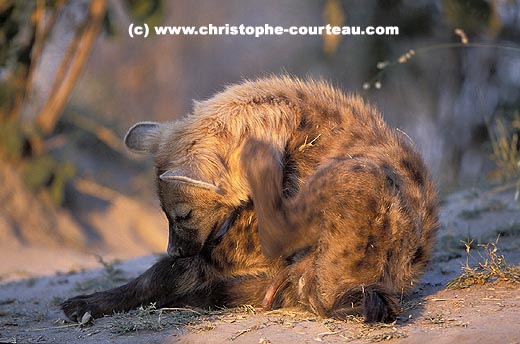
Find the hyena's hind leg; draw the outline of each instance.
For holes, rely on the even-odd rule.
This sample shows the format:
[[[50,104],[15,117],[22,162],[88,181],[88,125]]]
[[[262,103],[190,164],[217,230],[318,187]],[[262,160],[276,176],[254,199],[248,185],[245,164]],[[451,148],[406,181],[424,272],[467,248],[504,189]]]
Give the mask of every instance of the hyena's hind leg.
[[[349,314],[362,313],[366,322],[391,322],[395,319],[399,310],[396,296],[418,276],[413,276],[409,265],[419,245],[419,231],[413,210],[403,198],[404,196],[387,175],[385,169],[366,158],[339,158],[330,160],[327,164],[322,166],[308,179],[294,199],[289,203],[292,214],[301,218],[308,218],[307,223],[320,228],[319,244],[314,254],[313,265],[303,274],[301,281],[303,302],[307,301],[311,309],[322,315],[342,318]],[[401,271],[395,274],[395,265],[402,262]]]
[[[82,295],[71,298],[62,303],[61,307],[68,318],[74,321],[80,320],[86,312],[90,312],[93,317],[98,317],[132,309],[139,306],[155,302],[157,307],[172,306],[182,306],[189,305],[199,307],[207,307],[212,305],[216,296],[212,291],[212,284],[218,284],[218,279],[214,269],[198,256],[185,258],[177,258],[165,257],[160,260],[140,276],[126,284],[120,287],[87,295]]]
[[[291,269],[299,270],[303,265],[304,271],[299,281],[300,302],[322,316],[342,317],[357,312],[363,313],[367,322],[382,321],[388,322],[395,319],[398,309],[395,298],[399,283],[394,283],[393,278],[386,276],[392,241],[408,244],[400,248],[402,255],[413,255],[416,249],[415,235],[409,221],[400,221],[405,228],[390,228],[389,209],[397,196],[392,185],[387,185],[388,178],[380,167],[366,159],[332,159],[310,176],[296,196],[290,200],[282,198],[282,170],[277,153],[267,144],[250,140],[244,147],[242,159],[252,191],[252,195],[258,218],[260,242],[265,253],[271,256],[289,256],[305,246],[315,246],[311,249],[312,263],[290,265],[286,272],[273,280],[264,300],[264,306],[269,305],[277,290],[284,282],[284,276],[295,276]]]
[[[300,225],[301,219],[294,215],[289,211],[287,203],[283,198],[283,178],[282,155],[267,143],[250,138],[244,145],[241,156],[241,162],[251,188],[253,202],[257,216],[259,237],[262,251],[267,257],[272,258],[291,255],[298,250],[315,243],[319,237],[319,233],[309,226],[304,227]]]

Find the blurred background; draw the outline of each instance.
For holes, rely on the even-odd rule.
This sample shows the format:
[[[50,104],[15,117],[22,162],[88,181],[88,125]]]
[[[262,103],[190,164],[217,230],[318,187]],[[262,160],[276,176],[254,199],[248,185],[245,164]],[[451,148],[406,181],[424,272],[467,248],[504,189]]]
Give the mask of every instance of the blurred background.
[[[206,99],[229,84],[248,78],[283,73],[327,79],[349,92],[358,92],[378,106],[388,122],[406,133],[422,153],[443,195],[461,189],[518,181],[520,162],[518,135],[520,131],[520,0],[267,0],[177,1],[155,0],[40,0],[28,1],[0,0],[0,281],[29,275],[84,268],[96,263],[96,255],[121,259],[164,250],[167,239],[167,226],[154,195],[153,167],[149,159],[127,153],[121,140],[130,125],[141,120],[167,121],[189,113],[194,99]],[[130,39],[127,30],[130,23],[154,25],[229,25],[316,26],[322,25],[375,26],[399,26],[399,36],[202,36],[154,36]],[[411,48],[416,53],[405,58]]]

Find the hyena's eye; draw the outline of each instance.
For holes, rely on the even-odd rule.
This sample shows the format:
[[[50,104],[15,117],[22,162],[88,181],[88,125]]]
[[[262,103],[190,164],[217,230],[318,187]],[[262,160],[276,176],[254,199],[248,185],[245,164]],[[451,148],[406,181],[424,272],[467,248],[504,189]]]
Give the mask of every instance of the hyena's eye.
[[[172,210],[172,214],[174,219],[177,220],[189,220],[191,217],[193,212],[192,207],[185,203],[177,203]]]

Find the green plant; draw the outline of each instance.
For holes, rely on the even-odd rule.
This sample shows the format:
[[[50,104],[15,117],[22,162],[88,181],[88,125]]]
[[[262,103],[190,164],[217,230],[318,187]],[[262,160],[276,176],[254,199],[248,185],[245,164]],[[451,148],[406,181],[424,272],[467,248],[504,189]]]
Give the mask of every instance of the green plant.
[[[33,1],[0,0],[0,161],[6,161],[18,168],[29,188],[39,194],[43,193],[56,205],[62,205],[64,200],[65,184],[75,176],[75,167],[69,162],[62,162],[53,153],[57,142],[65,142],[69,138],[56,135],[55,130],[75,84],[101,31],[104,30],[109,34],[114,32],[113,17],[115,12],[106,0],[88,0],[84,18],[67,28],[74,32],[73,38],[68,41],[68,46],[60,55],[62,56],[49,82],[51,87],[43,104],[29,115],[24,115],[34,104],[36,70],[40,68],[42,55],[48,44],[56,26],[61,25],[59,18],[73,2],[65,0]],[[164,0],[123,0],[129,14],[140,21],[148,21],[152,24],[157,23],[164,17]],[[96,135],[98,139],[121,151],[118,139],[114,140],[115,135],[108,129],[92,123],[83,117],[77,120]]]

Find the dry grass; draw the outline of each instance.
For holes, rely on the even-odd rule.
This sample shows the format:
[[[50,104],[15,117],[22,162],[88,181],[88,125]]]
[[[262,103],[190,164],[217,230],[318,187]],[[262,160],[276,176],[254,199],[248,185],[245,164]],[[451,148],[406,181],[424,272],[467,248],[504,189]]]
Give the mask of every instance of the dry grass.
[[[520,131],[520,117],[517,112],[509,123],[499,118],[495,121],[495,129],[489,129],[493,152],[492,157],[496,164],[501,174],[508,176],[516,176],[520,175],[520,157],[518,132]]]
[[[408,334],[394,324],[387,324],[379,323],[377,324],[362,324],[359,328],[355,329],[355,333],[351,334],[347,333],[340,333],[338,330],[337,336],[343,339],[347,342],[361,340],[368,342],[381,342],[396,339],[404,338],[408,337]],[[351,328],[345,327],[341,332],[350,332]]]
[[[519,139],[520,127],[520,116],[518,112],[515,112],[511,119],[505,120],[497,118],[493,127],[487,122],[488,129],[492,146],[492,158],[495,162],[498,169],[491,174],[492,177],[504,180],[511,179],[516,180],[516,186],[515,201],[519,201],[520,191],[520,143]]]
[[[215,329],[215,321],[228,322],[234,322],[244,319],[252,314],[256,314],[255,308],[249,305],[245,305],[231,309],[225,308],[214,310],[208,310],[192,308],[157,308],[154,303],[130,312],[113,314],[107,326],[110,331],[117,334],[123,334],[131,332],[149,331],[156,332],[166,329],[186,327],[191,331],[198,333],[208,331]],[[248,332],[247,329],[242,334]]]
[[[466,250],[468,257],[462,274],[448,283],[447,286],[448,289],[461,289],[469,287],[473,285],[481,285],[498,281],[503,281],[516,284],[520,284],[520,269],[513,265],[508,264],[505,259],[504,255],[499,254],[497,246],[498,238],[497,241],[484,244],[478,245],[478,253],[479,257],[477,266],[473,267],[469,266],[469,258],[476,259],[471,253],[471,246],[472,242],[465,242]]]
[[[183,328],[193,333],[211,331],[217,328],[218,324],[229,323],[237,324],[253,315],[266,315],[267,318],[261,317],[254,325],[250,325],[239,328],[227,339],[231,342],[240,342],[245,334],[261,331],[273,326],[280,326],[287,329],[295,328],[299,325],[309,322],[318,323],[327,330],[315,336],[313,340],[319,342],[326,342],[334,338],[340,338],[347,341],[356,340],[363,340],[369,342],[380,342],[398,338],[404,338],[408,335],[394,324],[364,324],[362,316],[352,316],[345,320],[327,319],[320,318],[307,312],[293,309],[282,309],[266,312],[247,305],[230,309],[205,310],[186,308],[168,308],[156,309],[153,303],[146,307],[142,307],[137,310],[126,313],[114,314],[102,328],[119,335],[138,332],[156,332],[173,328]],[[265,342],[270,342],[264,338]]]
[[[79,292],[94,292],[114,288],[127,281],[127,279],[119,268],[115,267],[120,263],[118,260],[108,263],[100,256],[97,257],[99,263],[103,266],[103,275],[100,277],[83,280],[83,281],[76,283],[75,290]]]
[[[447,318],[441,313],[437,313],[437,314],[430,316],[425,317],[425,321],[432,324],[436,325],[442,328],[453,327],[457,326],[462,327],[467,327],[468,323],[452,318]]]
[[[163,308],[157,309],[154,303],[145,307],[141,307],[137,310],[125,313],[119,313],[114,315],[108,323],[109,330],[113,333],[120,334],[124,334],[129,332],[152,331],[156,332],[168,328],[179,328],[199,321],[208,312],[187,308]]]

